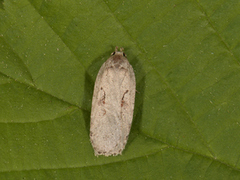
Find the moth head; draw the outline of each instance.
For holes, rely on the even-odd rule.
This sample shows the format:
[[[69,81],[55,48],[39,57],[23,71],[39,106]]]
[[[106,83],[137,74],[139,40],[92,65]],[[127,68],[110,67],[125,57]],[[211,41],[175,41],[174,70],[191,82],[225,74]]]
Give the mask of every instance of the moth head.
[[[126,55],[123,51],[124,49],[125,48],[121,47],[119,52],[118,50],[118,47],[116,46],[115,50],[112,54],[111,52],[112,57],[114,55],[118,55],[126,57]]]

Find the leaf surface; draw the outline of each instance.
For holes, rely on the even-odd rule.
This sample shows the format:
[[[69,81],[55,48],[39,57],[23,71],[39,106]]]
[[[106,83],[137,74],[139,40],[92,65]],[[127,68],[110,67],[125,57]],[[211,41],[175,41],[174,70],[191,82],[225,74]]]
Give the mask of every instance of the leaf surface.
[[[6,0],[0,2],[0,154],[0,179],[144,179],[240,179],[240,102],[240,3],[236,0],[225,1],[221,0],[208,1],[200,0],[196,1],[178,0],[165,1],[159,0],[147,1],[143,0],[131,1],[74,1]],[[91,104],[94,82],[99,69],[117,45],[124,48],[129,60],[135,71],[137,83],[137,89],[133,124],[126,148],[121,156],[111,157],[95,157],[89,139],[89,131]]]

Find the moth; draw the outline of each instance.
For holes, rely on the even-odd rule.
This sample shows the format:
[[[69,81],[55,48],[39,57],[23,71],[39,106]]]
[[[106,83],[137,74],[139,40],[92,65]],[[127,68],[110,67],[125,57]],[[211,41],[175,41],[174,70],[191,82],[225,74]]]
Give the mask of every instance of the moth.
[[[94,150],[95,155],[114,156],[121,154],[127,142],[132,123],[134,108],[136,85],[134,70],[128,61],[122,47],[119,52],[117,47],[116,47],[110,58],[102,65],[98,73],[95,83],[93,96],[92,101],[91,115],[90,130],[90,140]]]

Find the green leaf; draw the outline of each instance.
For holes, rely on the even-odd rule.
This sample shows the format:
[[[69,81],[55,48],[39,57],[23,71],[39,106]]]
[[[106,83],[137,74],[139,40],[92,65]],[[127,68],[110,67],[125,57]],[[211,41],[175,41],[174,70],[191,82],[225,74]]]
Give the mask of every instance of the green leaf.
[[[240,179],[240,32],[240,4],[238,0],[190,1],[185,0],[121,1],[93,1],[89,0],[75,1],[6,0],[0,2],[0,171],[0,179],[185,179]],[[115,46],[124,47],[129,60],[135,71],[137,82],[137,89],[133,124],[127,145],[121,156],[111,157],[95,157],[89,138],[91,101],[95,79],[101,65],[109,57]]]

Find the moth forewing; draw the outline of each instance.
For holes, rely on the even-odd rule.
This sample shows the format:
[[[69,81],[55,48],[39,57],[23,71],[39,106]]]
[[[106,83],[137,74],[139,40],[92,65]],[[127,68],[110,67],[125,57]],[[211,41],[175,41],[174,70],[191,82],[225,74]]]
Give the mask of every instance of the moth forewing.
[[[109,156],[121,154],[126,145],[132,122],[134,106],[136,86],[135,77],[133,69],[122,51],[117,51],[117,46],[114,53],[113,52],[111,57],[104,63],[100,69],[95,82],[92,104],[91,116],[90,131],[90,139],[96,156],[101,155]]]

